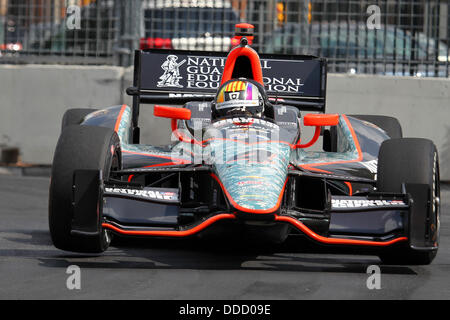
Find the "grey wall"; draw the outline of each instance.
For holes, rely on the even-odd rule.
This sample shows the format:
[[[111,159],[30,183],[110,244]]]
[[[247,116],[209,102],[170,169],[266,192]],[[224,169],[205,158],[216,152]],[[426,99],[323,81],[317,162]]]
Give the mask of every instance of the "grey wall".
[[[22,160],[30,163],[47,164],[51,163],[54,149],[59,135],[61,119],[66,109],[87,107],[100,108],[124,103],[131,104],[131,99],[124,94],[124,89],[131,84],[132,70],[114,67],[44,66],[36,65],[25,66],[0,66],[0,111],[0,143],[8,141],[9,146],[20,147]],[[330,74],[328,80],[327,112],[332,113],[365,114],[381,114],[395,116],[401,121],[405,137],[424,137],[433,140],[437,146],[440,154],[441,172],[442,179],[450,181],[450,79],[431,79],[401,78],[381,76],[342,75]],[[152,115],[152,106],[141,108],[142,139],[144,143],[161,144],[169,141],[170,127],[169,119],[155,119]]]
[[[120,103],[121,97],[120,89],[122,84],[123,69],[107,67],[49,66],[25,65],[27,66],[0,66],[0,111],[0,144],[6,142],[11,146],[20,147],[22,161],[31,163],[46,164],[52,162],[53,152],[59,135],[62,116],[67,108],[106,106]]]
[[[419,137],[431,139],[438,148],[440,160],[441,178],[450,181],[450,79],[394,77],[380,76],[367,76],[363,75],[353,76],[332,74],[328,79],[327,112],[332,113],[389,115],[398,118],[402,126],[404,137]]]

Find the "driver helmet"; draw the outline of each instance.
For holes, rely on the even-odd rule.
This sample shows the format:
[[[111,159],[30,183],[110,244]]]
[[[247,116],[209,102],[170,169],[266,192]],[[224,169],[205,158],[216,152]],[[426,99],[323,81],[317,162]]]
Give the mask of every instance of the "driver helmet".
[[[265,94],[263,87],[259,83],[246,79],[234,79],[226,82],[220,87],[216,96],[213,111],[213,118],[215,119],[230,116],[237,116],[260,117],[264,116],[265,104],[266,99],[264,98]]]

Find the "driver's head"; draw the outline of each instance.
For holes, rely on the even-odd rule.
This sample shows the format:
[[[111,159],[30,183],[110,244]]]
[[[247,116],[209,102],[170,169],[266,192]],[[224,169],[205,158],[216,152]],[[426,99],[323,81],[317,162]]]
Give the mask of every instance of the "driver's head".
[[[235,79],[225,82],[219,89],[215,101],[213,109],[213,119],[216,119],[228,116],[238,116],[261,117],[264,115],[266,101],[264,88],[258,83],[254,81],[245,79]]]

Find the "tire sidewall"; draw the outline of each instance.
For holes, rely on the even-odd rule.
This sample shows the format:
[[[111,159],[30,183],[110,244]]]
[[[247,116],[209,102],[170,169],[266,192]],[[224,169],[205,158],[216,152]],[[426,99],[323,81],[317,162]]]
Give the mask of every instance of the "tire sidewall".
[[[428,214],[430,218],[429,228],[429,232],[437,248],[439,244],[440,220],[440,206],[436,198],[440,197],[439,178],[439,162],[438,153],[436,148],[432,141],[426,139],[412,138],[405,138],[401,139],[394,139],[385,141],[381,146],[378,162],[377,183],[377,190],[381,192],[387,192],[402,193],[402,183],[421,184],[427,184],[430,188],[429,198],[432,202]],[[383,255],[386,261],[403,262],[414,264],[429,264],[433,260],[437,253],[437,249],[432,249],[425,251],[421,251],[408,248],[399,248],[391,250],[387,250],[387,254]]]
[[[110,174],[113,160],[118,163],[118,168],[121,169],[121,157],[120,140],[117,135],[113,130],[105,128],[74,125],[66,127],[62,133],[56,149],[53,164],[49,196],[49,227],[53,242],[56,247],[63,250],[79,252],[97,253],[102,252],[106,249],[109,244],[104,241],[105,233],[102,229],[100,224],[99,236],[83,239],[75,237],[70,234],[73,216],[72,199],[72,195],[73,175],[75,170],[86,169],[102,170],[103,180],[107,180]]]

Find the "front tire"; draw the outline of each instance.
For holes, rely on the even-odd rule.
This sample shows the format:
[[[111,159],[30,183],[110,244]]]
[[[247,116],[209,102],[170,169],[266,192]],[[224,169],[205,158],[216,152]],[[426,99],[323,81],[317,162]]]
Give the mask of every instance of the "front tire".
[[[50,232],[53,243],[57,248],[68,251],[88,253],[100,253],[106,250],[111,240],[110,236],[105,230],[99,229],[99,236],[85,237],[79,237],[71,235],[71,226],[73,217],[72,194],[73,179],[75,170],[102,170],[103,179],[108,179],[111,170],[120,169],[121,161],[120,140],[116,133],[108,128],[89,126],[70,125],[64,129],[59,139],[55,152],[52,169],[52,175],[49,196],[49,224]],[[96,212],[85,214],[98,214]]]
[[[94,109],[84,108],[80,108],[78,109],[70,109],[65,112],[62,119],[61,130],[71,125],[77,125],[81,124],[86,116],[98,110]]]
[[[387,140],[381,145],[378,162],[377,185],[378,192],[391,192],[398,193],[402,192],[402,183],[421,184],[426,184],[429,186],[431,203],[428,207],[427,217],[429,222],[423,227],[427,229],[428,234],[436,249],[418,250],[404,245],[389,249],[381,253],[380,257],[383,263],[392,264],[409,264],[426,265],[431,263],[437,254],[437,248],[439,244],[439,231],[440,225],[439,221],[440,207],[439,201],[440,197],[438,152],[432,141],[426,139],[411,138]]]

